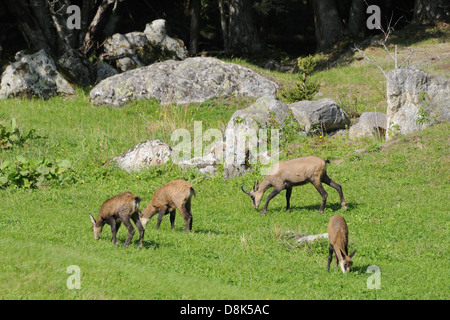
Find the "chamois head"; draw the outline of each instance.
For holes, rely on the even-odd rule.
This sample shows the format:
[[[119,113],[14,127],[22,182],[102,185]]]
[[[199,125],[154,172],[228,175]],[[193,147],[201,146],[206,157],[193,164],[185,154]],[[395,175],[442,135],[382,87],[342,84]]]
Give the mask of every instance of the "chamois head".
[[[356,250],[354,251],[348,256],[340,250],[342,258],[342,259],[339,260],[339,264],[341,269],[344,274],[351,271],[350,270],[351,268],[353,263],[351,258],[353,257],[356,252]]]
[[[145,228],[149,221],[152,216],[157,213],[157,208],[156,208],[150,203],[147,207],[143,207],[142,213],[139,209],[139,218],[142,225]]]
[[[91,214],[89,214],[92,224],[93,222],[92,229],[94,233],[94,239],[97,240],[98,240],[103,228],[104,224],[105,223],[97,222],[95,219]]]
[[[244,189],[243,184],[241,187],[242,191],[248,195],[249,195],[252,201],[252,205],[254,209],[258,209],[263,193],[259,192],[258,193],[259,183],[260,182],[256,181],[252,190],[252,191],[249,192]]]

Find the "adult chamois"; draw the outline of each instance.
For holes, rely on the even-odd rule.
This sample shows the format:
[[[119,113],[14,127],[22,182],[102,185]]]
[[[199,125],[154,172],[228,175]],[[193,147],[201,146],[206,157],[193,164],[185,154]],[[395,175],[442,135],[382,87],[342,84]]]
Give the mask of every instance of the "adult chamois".
[[[261,200],[266,190],[273,186],[273,190],[267,197],[261,216],[266,214],[269,201],[283,190],[286,190],[286,211],[290,210],[290,199],[293,187],[310,183],[315,187],[322,197],[322,203],[319,212],[323,213],[325,207],[328,194],[322,186],[322,182],[336,189],[339,195],[342,208],[347,209],[341,186],[337,183],[331,180],[326,171],[326,165],[330,161],[314,156],[307,156],[280,162],[275,165],[261,183],[256,182],[252,191],[248,192],[241,186],[242,191],[251,197],[253,208],[258,209]]]

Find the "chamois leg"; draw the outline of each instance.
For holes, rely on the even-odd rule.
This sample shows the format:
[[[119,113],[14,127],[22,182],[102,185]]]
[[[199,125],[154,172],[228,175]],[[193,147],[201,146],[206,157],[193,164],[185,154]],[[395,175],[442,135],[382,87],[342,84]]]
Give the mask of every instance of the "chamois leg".
[[[128,230],[129,234],[123,246],[126,248],[128,247],[134,235],[135,231],[134,227],[133,226],[130,221],[130,218],[124,214],[124,215],[121,216],[121,220]]]
[[[174,227],[174,223],[176,214],[176,210],[172,210],[174,211],[170,212],[170,218],[171,228],[173,231]]]
[[[325,174],[322,178],[322,182],[330,186],[335,189],[338,193],[339,195],[342,208],[345,210],[347,209],[346,204],[346,202],[343,194],[341,185],[331,180],[327,174]]]
[[[111,218],[109,223],[111,227],[112,237],[111,242],[116,246],[118,245],[116,235],[118,230],[120,226],[120,223],[116,224],[116,220],[113,218]]]
[[[139,233],[139,243],[138,247],[141,248],[142,248],[143,244],[143,241],[145,230],[139,219],[139,215],[136,211],[131,217],[135,224],[138,229]]]
[[[192,217],[189,213],[185,206],[184,206],[180,208],[179,209],[179,210],[183,217],[185,221],[185,227],[184,232],[188,232],[191,231],[191,227]]]
[[[276,196],[280,191],[281,190],[274,189],[273,190],[268,196],[265,203],[263,210],[261,214],[261,216],[265,215],[267,210],[268,204],[272,198]]]
[[[159,229],[162,219],[166,211],[165,207],[164,209],[160,209],[159,212],[158,216],[157,221],[156,229]]]
[[[191,202],[189,198],[185,206],[188,213],[189,213],[190,219],[190,224],[189,229],[192,230],[193,218],[192,212],[191,209]]]
[[[320,181],[318,182],[312,182],[312,183],[316,189],[320,194],[322,197],[322,201],[321,206],[319,212],[319,213],[323,213],[325,208],[326,203],[328,194],[327,193],[323,187]]]
[[[329,271],[330,265],[331,263],[334,250],[332,246],[330,244],[329,248],[329,252],[327,266],[327,271]]]
[[[292,187],[286,189],[286,211],[287,213],[290,209],[290,200],[292,192]]]

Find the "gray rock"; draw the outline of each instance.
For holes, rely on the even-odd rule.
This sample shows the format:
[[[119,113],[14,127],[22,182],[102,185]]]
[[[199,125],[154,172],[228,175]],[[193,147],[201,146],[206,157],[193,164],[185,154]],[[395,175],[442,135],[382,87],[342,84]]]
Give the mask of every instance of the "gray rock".
[[[107,63],[103,61],[99,60],[96,64],[96,79],[95,83],[97,83],[107,78],[117,74],[119,73],[116,69]]]
[[[105,40],[104,45],[105,52],[104,55],[110,57],[121,57],[115,61],[117,68],[122,72],[151,64],[158,61],[173,59],[184,59],[188,57],[188,52],[181,40],[169,37],[166,32],[166,20],[160,19],[147,24],[144,32],[132,32],[125,34],[121,34],[117,33]]]
[[[267,136],[264,138],[259,135],[259,129],[269,129],[270,128],[283,130],[285,121],[289,115],[289,110],[288,105],[272,96],[266,96],[260,98],[248,108],[241,110],[237,110],[232,116],[227,125],[225,132],[225,140],[226,146],[224,156],[224,176],[226,179],[235,177],[241,175],[250,169],[250,164],[254,164],[258,159],[258,154],[260,154],[262,144],[267,142]]]
[[[197,57],[198,58],[189,58],[182,61],[169,60],[119,74],[106,79],[97,84],[90,92],[91,102],[95,105],[108,105],[117,107],[137,99],[157,99],[161,104],[202,102],[213,97],[224,95],[232,95],[257,97],[276,94],[277,87],[274,83],[250,69],[233,63],[226,63],[218,59]]]
[[[421,130],[431,125],[441,122],[446,122],[450,121],[450,109],[449,105],[450,97],[450,84],[449,79],[433,76],[414,68],[407,68],[405,69],[398,69],[389,71],[387,82],[387,127],[386,138],[387,140],[398,133],[405,134]]]
[[[128,150],[121,155],[112,159],[112,162],[115,162],[119,168],[123,169],[129,172],[135,171],[139,171],[147,167],[152,166],[158,166],[163,164],[167,162],[171,155],[172,149],[170,146],[159,140],[147,140],[147,141],[140,143],[134,147]]]
[[[197,169],[200,173],[207,174],[211,175],[215,173],[217,169],[221,159],[216,158],[212,152],[206,155],[201,157],[195,157],[191,159],[182,161],[176,164],[183,169]]]
[[[0,98],[5,98],[21,96],[25,96],[31,98],[35,96],[45,99],[58,94],[71,95],[76,93],[70,84],[58,71],[54,61],[44,50],[41,50],[34,54],[27,55],[22,52],[16,53],[16,61],[7,66],[2,75],[0,86]]]
[[[352,139],[364,138],[379,137],[384,137],[386,132],[387,127],[386,114],[377,112],[364,112],[360,117],[357,124],[350,127],[349,132],[349,138]]]
[[[147,24],[145,28],[144,33],[149,41],[154,44],[157,44],[162,47],[174,54],[173,59],[180,59],[182,60],[188,57],[188,51],[185,46],[183,41],[179,39],[170,37],[167,32],[166,21],[162,19],[152,21],[154,22]]]
[[[317,129],[322,130],[326,132],[345,128],[346,126],[350,125],[350,121],[345,111],[341,109],[337,103],[331,99],[325,98],[314,101],[308,101],[306,100],[293,103],[289,105],[293,115],[301,127],[307,132]]]
[[[70,49],[70,50],[66,52],[59,58],[57,62],[59,66],[63,70],[64,74],[71,82],[84,86],[90,85],[94,83],[94,75],[95,69],[91,62],[78,51],[74,49]]]

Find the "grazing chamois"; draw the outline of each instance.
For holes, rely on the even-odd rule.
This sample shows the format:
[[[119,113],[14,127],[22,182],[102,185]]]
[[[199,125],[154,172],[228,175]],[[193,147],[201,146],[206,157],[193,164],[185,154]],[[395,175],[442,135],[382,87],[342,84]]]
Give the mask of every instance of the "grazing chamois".
[[[102,206],[96,221],[91,214],[89,214],[91,221],[93,224],[92,228],[94,232],[94,239],[98,240],[105,223],[111,225],[112,241],[114,245],[118,246],[116,235],[119,228],[122,222],[127,227],[129,234],[124,244],[124,247],[128,247],[133,237],[135,230],[130,221],[132,218],[139,232],[139,248],[142,248],[142,243],[144,236],[144,228],[139,219],[139,204],[142,199],[139,197],[129,192],[123,192],[105,201]]]
[[[339,195],[342,208],[347,209],[341,186],[337,183],[331,180],[327,174],[326,169],[326,163],[330,162],[315,156],[308,156],[282,161],[275,165],[261,183],[256,182],[252,191],[248,192],[241,186],[242,191],[250,196],[252,200],[253,209],[258,209],[261,200],[266,190],[273,186],[273,190],[268,196],[264,207],[262,211],[261,216],[265,215],[270,200],[283,190],[286,189],[286,211],[290,210],[290,199],[292,191],[292,187],[306,184],[310,182],[322,196],[322,202],[319,213],[323,213],[325,207],[328,194],[322,186],[322,182],[336,189]]]
[[[329,219],[328,229],[329,241],[330,242],[327,269],[329,271],[330,266],[332,259],[333,252],[335,253],[336,259],[336,267],[339,263],[341,269],[343,273],[349,272],[352,265],[352,258],[356,252],[356,250],[349,255],[348,254],[348,230],[347,225],[345,219],[339,215],[335,215]]]
[[[141,222],[144,228],[152,217],[156,214],[158,214],[156,229],[159,229],[163,216],[170,213],[171,228],[174,229],[174,223],[177,208],[185,220],[185,227],[184,231],[188,232],[192,230],[192,222],[193,220],[191,208],[191,199],[194,194],[195,197],[195,192],[192,185],[188,182],[183,180],[175,180],[166,184],[155,191],[151,200],[148,206],[144,208],[140,216]]]

